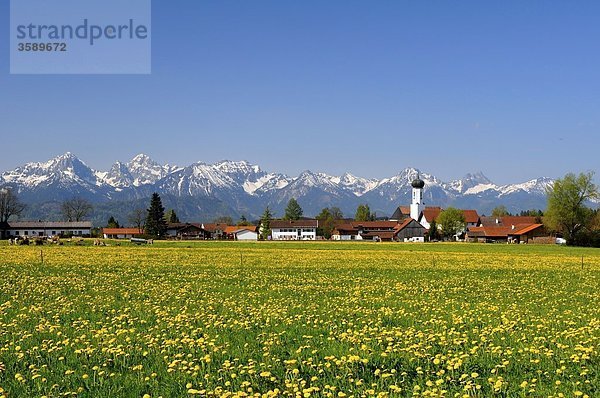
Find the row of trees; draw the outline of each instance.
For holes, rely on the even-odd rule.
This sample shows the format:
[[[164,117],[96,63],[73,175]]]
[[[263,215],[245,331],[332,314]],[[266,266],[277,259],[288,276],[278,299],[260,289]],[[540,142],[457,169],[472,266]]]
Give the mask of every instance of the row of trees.
[[[16,194],[9,188],[0,189],[0,222],[5,223],[12,217],[21,215],[26,208],[26,205],[20,201]],[[61,203],[60,208],[61,213],[64,219],[68,221],[82,221],[92,212],[93,208],[92,204],[83,198],[75,197]]]
[[[508,211],[505,205],[501,205],[496,207],[492,211],[491,216],[494,217],[517,216],[523,216],[540,217],[540,218],[544,216],[544,212],[538,209],[525,210],[514,214]]]

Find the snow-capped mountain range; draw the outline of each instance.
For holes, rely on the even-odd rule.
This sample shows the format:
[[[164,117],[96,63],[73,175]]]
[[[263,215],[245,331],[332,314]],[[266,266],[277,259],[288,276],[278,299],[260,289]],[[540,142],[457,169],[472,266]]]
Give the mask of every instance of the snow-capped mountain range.
[[[223,161],[213,164],[199,162],[185,167],[159,164],[144,154],[138,155],[128,162],[116,162],[109,171],[95,171],[73,154],[67,153],[45,162],[31,163],[0,174],[0,186],[9,186],[16,189],[23,201],[33,204],[33,215],[46,216],[38,210],[72,196],[82,196],[97,204],[98,208],[123,213],[135,205],[143,205],[152,192],[160,193],[166,206],[175,208],[182,217],[191,220],[205,220],[220,215],[258,217],[267,205],[280,216],[288,200],[293,197],[299,201],[306,215],[317,215],[323,207],[338,206],[347,216],[352,216],[358,204],[366,203],[381,216],[390,215],[397,206],[410,204],[411,181],[419,175],[425,182],[425,202],[431,206],[454,206],[477,209],[480,213],[488,213],[498,205],[505,205],[511,212],[535,208],[545,208],[545,191],[554,182],[548,178],[540,178],[520,184],[496,185],[481,173],[469,174],[459,180],[444,182],[432,175],[413,168],[402,169],[397,175],[379,180],[362,178],[348,173],[338,177],[306,170],[295,178],[279,173],[269,173],[246,161]]]

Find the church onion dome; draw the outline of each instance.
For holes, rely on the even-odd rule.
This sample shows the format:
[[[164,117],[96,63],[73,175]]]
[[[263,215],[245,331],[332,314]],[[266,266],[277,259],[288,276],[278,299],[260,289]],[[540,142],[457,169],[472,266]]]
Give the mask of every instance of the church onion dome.
[[[412,187],[415,188],[423,189],[425,185],[425,182],[418,177],[416,179],[412,181]]]

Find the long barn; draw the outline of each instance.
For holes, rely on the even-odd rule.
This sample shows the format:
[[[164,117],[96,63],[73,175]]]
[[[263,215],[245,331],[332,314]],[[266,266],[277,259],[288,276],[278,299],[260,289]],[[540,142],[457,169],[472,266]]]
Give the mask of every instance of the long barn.
[[[90,221],[72,222],[59,222],[27,221],[19,221],[17,222],[8,222],[4,232],[6,238],[23,237],[40,237],[63,236],[91,237],[92,224]]]

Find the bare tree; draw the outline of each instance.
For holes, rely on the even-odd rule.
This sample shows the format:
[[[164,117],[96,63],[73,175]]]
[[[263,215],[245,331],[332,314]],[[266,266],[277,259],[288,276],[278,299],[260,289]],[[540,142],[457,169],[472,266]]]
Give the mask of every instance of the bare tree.
[[[26,205],[20,202],[18,198],[11,188],[4,188],[0,190],[0,222],[4,223],[8,221],[11,216],[19,216],[26,207]]]
[[[78,222],[83,220],[86,217],[92,212],[93,208],[92,204],[87,200],[80,197],[75,197],[62,203],[61,207],[61,211],[64,218],[68,221],[74,221]]]
[[[145,226],[145,222],[147,215],[147,210],[143,208],[136,208],[129,214],[128,219],[129,223],[135,227],[140,230],[143,230]]]

